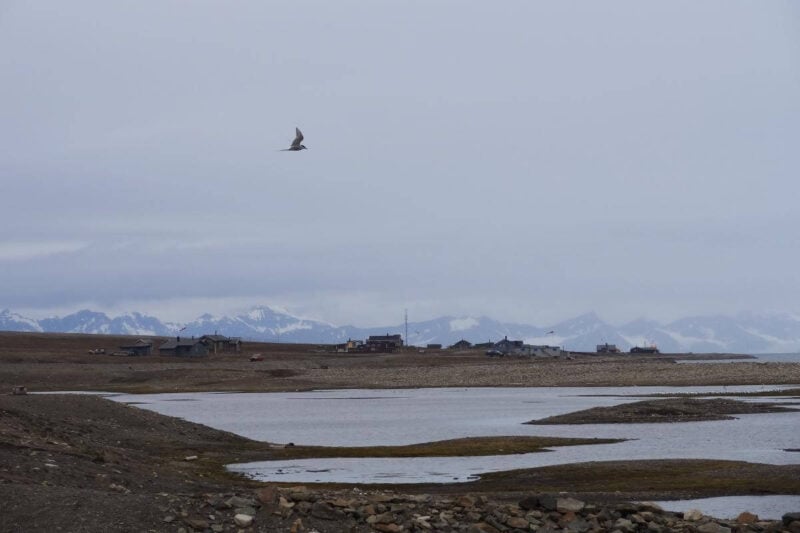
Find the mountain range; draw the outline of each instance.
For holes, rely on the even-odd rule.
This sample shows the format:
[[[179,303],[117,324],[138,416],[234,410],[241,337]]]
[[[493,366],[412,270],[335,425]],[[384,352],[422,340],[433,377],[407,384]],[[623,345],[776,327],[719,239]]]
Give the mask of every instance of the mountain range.
[[[448,346],[462,339],[475,343],[498,341],[505,337],[531,344],[559,345],[571,351],[594,351],[597,344],[611,343],[626,351],[634,346],[657,345],[662,352],[782,353],[800,351],[800,317],[788,314],[741,314],[734,316],[699,316],[684,318],[664,324],[644,319],[617,326],[604,322],[596,313],[587,313],[572,319],[543,327],[532,325],[501,322],[485,317],[442,317],[424,321],[408,323],[408,339],[412,345],[440,344]],[[344,342],[348,339],[364,339],[368,336],[401,333],[405,339],[405,324],[368,328],[341,326],[295,316],[288,312],[266,306],[259,306],[234,316],[215,316],[204,314],[188,324],[164,322],[155,317],[135,312],[113,317],[97,311],[83,310],[64,316],[38,320],[26,317],[7,309],[0,312],[0,331],[52,332],[168,336],[197,336],[214,333],[256,341],[327,344]]]

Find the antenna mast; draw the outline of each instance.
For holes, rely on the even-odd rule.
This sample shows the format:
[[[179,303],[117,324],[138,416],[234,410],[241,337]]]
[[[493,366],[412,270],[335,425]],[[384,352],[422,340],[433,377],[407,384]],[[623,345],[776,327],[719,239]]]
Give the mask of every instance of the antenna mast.
[[[406,308],[404,313],[405,325],[405,340],[407,347],[409,343],[408,336],[408,317],[407,308]]]

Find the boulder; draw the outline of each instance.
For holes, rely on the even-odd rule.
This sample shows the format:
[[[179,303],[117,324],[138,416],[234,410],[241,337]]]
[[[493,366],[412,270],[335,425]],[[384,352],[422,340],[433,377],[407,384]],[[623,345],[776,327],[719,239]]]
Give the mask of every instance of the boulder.
[[[553,496],[545,495],[538,497],[538,503],[541,508],[547,511],[557,511],[557,504],[558,498]]]
[[[208,528],[210,524],[206,520],[202,519],[188,518],[184,518],[184,523],[189,526],[193,529],[202,531]]]
[[[538,510],[540,506],[539,498],[535,496],[529,496],[518,502],[519,507],[525,510]]]
[[[303,529],[303,523],[301,519],[297,518],[293,523],[290,529],[290,533],[300,533]]]
[[[254,517],[246,514],[236,514],[234,517],[234,522],[237,526],[242,527],[248,527],[253,524]]]
[[[683,513],[684,520],[691,521],[697,521],[703,519],[703,514],[700,510],[696,509],[692,509]]]
[[[476,500],[473,496],[465,495],[457,498],[457,504],[465,509],[470,510],[475,506]]]
[[[558,498],[556,501],[556,510],[563,513],[569,511],[578,512],[584,508],[585,504],[584,502],[573,498]]]
[[[758,521],[759,519],[757,515],[745,511],[739,514],[736,519],[736,522],[742,524],[752,524]]]
[[[624,532],[632,531],[636,531],[636,527],[631,521],[626,518],[618,518],[616,522],[614,522],[614,528]]]
[[[265,505],[269,505],[276,504],[279,496],[277,488],[273,486],[268,486],[263,488],[262,488],[256,492],[256,497],[259,502]]]
[[[640,502],[637,506],[637,510],[641,512],[663,513],[664,511],[662,507],[656,503],[648,501],[649,502]]]
[[[433,528],[429,522],[431,516],[417,516],[412,519],[412,524],[418,528],[427,530],[431,530]]]
[[[324,520],[337,520],[341,515],[330,505],[321,501],[317,501],[312,505],[310,514],[316,518]]]
[[[377,523],[372,526],[375,530],[385,533],[398,533],[404,531],[404,526],[393,523],[387,523],[389,524],[381,523]]]
[[[707,522],[697,527],[697,531],[700,533],[731,533],[731,529],[723,526],[715,522]]]
[[[307,487],[303,486],[298,486],[288,488],[289,498],[295,501],[308,501],[310,502],[316,500],[316,495],[309,491]]]
[[[523,518],[519,517],[511,517],[506,521],[506,525],[512,528],[523,529],[528,529],[529,524],[527,520]]]
[[[236,496],[233,496],[225,502],[228,508],[238,508],[249,507],[253,508],[257,506],[257,503],[253,499]]]

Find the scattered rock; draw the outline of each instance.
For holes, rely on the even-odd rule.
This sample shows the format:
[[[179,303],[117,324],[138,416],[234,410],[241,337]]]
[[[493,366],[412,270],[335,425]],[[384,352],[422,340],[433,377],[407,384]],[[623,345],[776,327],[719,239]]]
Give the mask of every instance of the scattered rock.
[[[285,497],[281,496],[280,495],[279,502],[279,507],[282,509],[290,509],[294,507],[295,506],[295,502],[289,502]]]
[[[462,507],[466,509],[471,509],[475,506],[476,500],[475,498],[469,495],[465,495],[457,498],[457,504]]]
[[[707,522],[697,527],[697,531],[700,533],[731,533],[731,528],[726,527],[714,522]]]
[[[386,524],[382,523],[373,524],[373,528],[378,531],[385,533],[398,533],[404,531],[404,526],[393,523]]]
[[[332,506],[324,502],[320,501],[316,501],[312,505],[310,514],[316,518],[324,520],[338,520],[341,516]]]
[[[184,518],[184,523],[193,529],[202,531],[208,528],[210,524],[206,520],[202,519],[190,518]]]
[[[736,522],[742,524],[751,524],[755,523],[759,520],[757,515],[750,513],[745,511],[739,514],[736,519]]]
[[[261,489],[256,492],[256,496],[259,502],[264,505],[275,505],[278,501],[278,491],[276,487],[272,486],[268,486]]]
[[[539,498],[535,496],[529,496],[518,502],[519,507],[525,510],[537,510],[540,506]]]
[[[691,521],[698,521],[703,518],[703,514],[700,510],[696,509],[691,509],[691,510],[684,512],[683,515],[684,520]]]
[[[236,496],[234,496],[225,501],[226,505],[230,508],[238,508],[249,507],[253,508],[257,506],[257,503],[253,499]]]
[[[558,498],[556,501],[556,510],[563,513],[563,512],[570,511],[577,512],[584,508],[585,504],[584,502],[573,498]]]
[[[248,527],[254,522],[254,517],[246,514],[236,514],[234,517],[234,522],[237,526],[242,527]]]
[[[513,528],[523,529],[527,529],[529,525],[528,521],[524,518],[520,517],[511,517],[506,521],[506,525]]]

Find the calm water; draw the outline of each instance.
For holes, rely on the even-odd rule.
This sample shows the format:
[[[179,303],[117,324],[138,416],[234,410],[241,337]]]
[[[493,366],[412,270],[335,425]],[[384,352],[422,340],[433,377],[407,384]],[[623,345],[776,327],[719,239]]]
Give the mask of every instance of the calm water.
[[[347,390],[286,393],[185,393],[150,395],[111,395],[112,399],[269,442],[335,446],[362,446],[417,443],[471,436],[514,435],[614,438],[625,438],[625,443],[554,448],[551,452],[503,456],[440,458],[374,459],[315,459],[291,461],[275,461],[230,465],[229,469],[257,479],[292,482],[410,483],[466,481],[486,472],[590,461],[676,458],[723,459],[775,464],[795,464],[800,462],[800,453],[783,451],[800,448],[800,410],[785,413],[741,415],[735,420],[669,424],[625,424],[529,426],[522,422],[594,407],[637,401],[650,394],[744,392],[777,389],[773,386],[721,387],[497,388],[370,390]],[[777,401],[773,398],[742,398],[748,401]],[[705,513],[719,516],[698,505]]]
[[[774,520],[779,519],[787,512],[800,512],[800,496],[793,495],[762,496],[761,497],[745,496],[708,498],[692,500],[662,501],[656,502],[668,511],[684,512],[694,509],[699,509],[707,515],[725,519],[733,519],[743,512],[749,512],[757,515],[762,519],[769,519]]]
[[[678,360],[677,363],[688,364],[729,363],[744,362],[775,362],[796,363],[800,363],[800,353],[775,353],[771,354],[753,354],[753,359],[728,359],[706,360]]]

